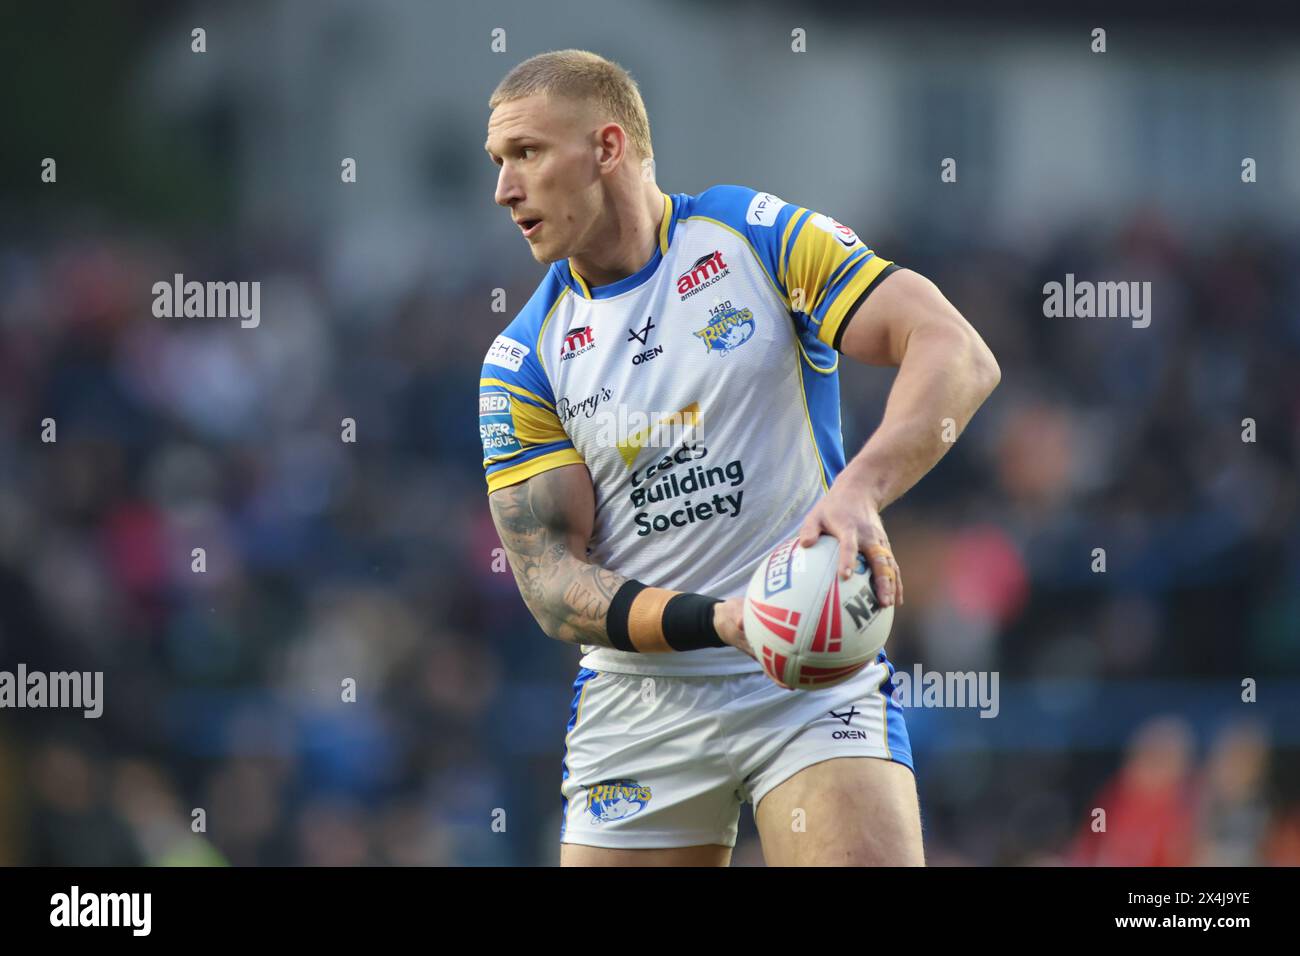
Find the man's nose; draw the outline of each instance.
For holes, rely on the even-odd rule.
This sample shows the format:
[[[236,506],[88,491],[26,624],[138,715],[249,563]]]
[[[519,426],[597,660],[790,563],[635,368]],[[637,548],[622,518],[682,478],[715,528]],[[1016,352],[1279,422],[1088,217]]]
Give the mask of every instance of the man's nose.
[[[508,207],[522,200],[523,194],[517,179],[507,165],[502,165],[499,175],[494,198],[497,204]]]

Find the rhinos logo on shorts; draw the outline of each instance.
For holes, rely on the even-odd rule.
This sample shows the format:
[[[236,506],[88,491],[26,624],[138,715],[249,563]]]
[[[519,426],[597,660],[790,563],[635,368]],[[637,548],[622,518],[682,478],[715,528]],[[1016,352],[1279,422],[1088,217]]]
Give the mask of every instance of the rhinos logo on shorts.
[[[651,787],[640,785],[635,779],[621,779],[601,782],[590,787],[587,794],[587,809],[591,813],[594,822],[609,822],[632,816],[644,808],[651,798]]]

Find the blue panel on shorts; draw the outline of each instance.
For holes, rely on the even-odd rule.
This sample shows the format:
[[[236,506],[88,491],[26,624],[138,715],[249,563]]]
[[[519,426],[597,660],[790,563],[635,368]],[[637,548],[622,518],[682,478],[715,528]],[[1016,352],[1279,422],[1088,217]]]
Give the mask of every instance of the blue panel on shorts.
[[[903,708],[892,697],[895,687],[892,681],[895,669],[883,650],[878,654],[877,663],[886,663],[890,677],[880,686],[880,692],[886,696],[886,710],[887,740],[892,759],[907,766],[915,772],[909,738],[905,721]]]
[[[581,699],[583,688],[586,682],[596,675],[597,671],[587,668],[580,668],[574,683],[574,696],[572,700],[570,716],[566,726],[566,736],[565,757],[562,761],[562,783],[567,780],[569,773],[567,766],[567,735],[572,732],[576,724],[579,703]],[[561,839],[563,838],[567,821],[567,797],[562,797]]]

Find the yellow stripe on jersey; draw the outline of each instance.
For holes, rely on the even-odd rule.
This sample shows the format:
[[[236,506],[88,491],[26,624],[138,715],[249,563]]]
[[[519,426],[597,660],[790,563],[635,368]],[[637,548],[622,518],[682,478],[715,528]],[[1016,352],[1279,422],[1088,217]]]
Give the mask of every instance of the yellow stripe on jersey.
[[[555,413],[518,400],[511,394],[510,401],[515,438],[525,447],[543,445],[559,441],[566,441],[568,437]]]
[[[799,392],[811,447],[817,471],[823,490],[829,490],[817,443],[816,436],[808,403],[807,393],[803,379],[804,373],[800,362],[795,362],[799,378]]]
[[[788,288],[785,281],[785,270],[786,254],[789,244],[790,237],[796,225],[807,210],[802,207],[797,207],[789,219],[783,233],[777,260],[777,282],[783,288]]]
[[[589,288],[586,283],[573,267],[571,261],[569,261],[569,267],[571,275],[579,287],[582,293],[584,298],[591,299],[592,297]]]
[[[550,409],[554,410],[554,404],[548,400],[528,390],[509,382],[494,378],[480,378],[480,386],[493,386],[503,388],[512,393],[539,403]]]
[[[665,209],[659,232],[659,244],[661,253],[666,254],[668,250],[668,235],[673,211],[671,198],[666,194],[662,194],[664,199]]]
[[[809,367],[811,369],[824,375],[829,374],[837,370],[839,361],[839,353],[835,352],[835,358],[833,362],[830,366],[824,367],[816,365],[808,354],[804,346],[802,341],[797,338],[796,341],[803,359]]]
[[[826,296],[841,279],[845,275],[861,262],[869,260],[874,253],[864,246],[860,246],[849,256],[841,260],[834,273],[826,280],[811,301],[806,303],[804,311],[811,315],[824,314],[822,307]]]
[[[829,307],[818,330],[818,338],[827,344],[833,344],[837,333],[841,325],[847,317],[847,312],[857,301],[859,297],[892,262],[876,255],[861,265],[859,270],[840,292],[837,298]]]
[[[792,309],[811,315],[828,287],[831,278],[845,261],[863,248],[859,242],[847,247],[828,231],[815,223],[816,212],[803,225],[789,253],[789,266],[784,286]]]
[[[544,472],[566,465],[583,463],[583,459],[576,449],[566,448],[487,474],[487,483],[489,493],[526,480]]]

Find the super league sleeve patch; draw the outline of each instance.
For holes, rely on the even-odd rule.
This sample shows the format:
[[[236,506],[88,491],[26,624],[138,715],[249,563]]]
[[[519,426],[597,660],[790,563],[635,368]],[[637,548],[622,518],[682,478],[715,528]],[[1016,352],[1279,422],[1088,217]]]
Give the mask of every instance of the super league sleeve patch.
[[[483,448],[485,466],[510,458],[521,453],[523,449],[517,437],[509,393],[503,390],[492,389],[480,391],[480,435]]]

